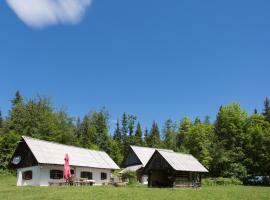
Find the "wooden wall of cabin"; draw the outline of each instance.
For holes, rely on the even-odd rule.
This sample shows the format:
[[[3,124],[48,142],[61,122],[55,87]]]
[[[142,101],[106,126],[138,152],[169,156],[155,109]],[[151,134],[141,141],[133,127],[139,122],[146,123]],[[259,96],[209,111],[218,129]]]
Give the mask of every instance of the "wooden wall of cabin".
[[[175,178],[174,183],[174,187],[192,187],[201,186],[201,175],[200,173],[192,172],[177,171],[174,175]]]
[[[38,163],[36,159],[28,146],[24,140],[21,140],[19,144],[11,160],[16,156],[20,156],[21,158],[21,160],[19,164],[15,165],[12,163],[10,163],[10,167],[14,169],[29,167],[36,166],[38,165]]]
[[[125,158],[124,159],[123,164],[122,162],[122,167],[126,167],[135,165],[139,165],[142,164],[140,160],[139,160],[137,156],[131,148],[129,148],[129,150]]]

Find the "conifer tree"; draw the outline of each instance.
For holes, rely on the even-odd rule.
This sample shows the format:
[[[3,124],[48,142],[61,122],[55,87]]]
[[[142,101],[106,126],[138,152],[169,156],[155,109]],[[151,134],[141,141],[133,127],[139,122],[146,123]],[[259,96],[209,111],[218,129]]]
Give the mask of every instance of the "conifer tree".
[[[123,113],[121,123],[122,124],[121,131],[123,143],[123,150],[125,156],[128,150],[129,143],[128,130],[128,118],[126,114],[127,113]]]
[[[134,133],[134,127],[136,119],[136,116],[132,115],[128,115],[128,129],[129,137],[132,137]]]
[[[136,131],[134,137],[134,143],[132,144],[139,146],[143,146],[142,131],[140,123],[138,122],[136,129]]]
[[[21,94],[20,93],[18,89],[15,94],[15,98],[11,101],[13,106],[17,105],[18,104],[22,104],[23,103],[23,99]]]
[[[177,150],[180,151],[185,151],[184,146],[185,139],[187,135],[188,134],[191,127],[192,127],[192,123],[189,118],[185,117],[181,120],[179,127],[179,130],[178,130],[176,142]]]
[[[210,120],[210,116],[208,115],[206,115],[203,122],[205,124],[211,124]]]
[[[145,146],[149,146],[149,132],[147,128],[145,128],[143,141],[144,145]]]
[[[163,130],[164,144],[164,148],[171,149],[175,150],[176,146],[176,139],[175,126],[172,120],[171,119],[167,119],[169,120],[166,120]]]
[[[154,121],[153,121],[151,130],[150,131],[149,138],[149,142],[148,142],[150,147],[159,148],[161,146],[161,142],[159,129],[157,123]]]
[[[113,139],[119,143],[119,144],[122,143],[122,136],[120,126],[119,120],[117,120],[116,125],[116,126],[113,138],[115,138]]]
[[[3,126],[3,119],[1,109],[0,111],[0,128],[4,127]]]
[[[266,121],[270,122],[270,103],[268,98],[266,98],[264,102],[264,109],[262,114],[265,116]]]
[[[128,133],[128,119],[126,113],[123,113],[121,122],[122,128],[121,126],[122,137],[123,139],[127,137]]]
[[[196,116],[194,123],[194,125],[201,124],[201,120],[197,117]]]

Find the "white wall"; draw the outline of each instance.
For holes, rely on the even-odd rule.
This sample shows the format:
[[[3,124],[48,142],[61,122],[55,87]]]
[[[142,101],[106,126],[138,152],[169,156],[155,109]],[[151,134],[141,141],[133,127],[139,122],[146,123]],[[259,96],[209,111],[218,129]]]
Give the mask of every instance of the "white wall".
[[[40,168],[39,166],[35,166],[33,167],[21,168],[17,169],[17,186],[21,186],[34,185],[39,185],[39,178],[40,172]],[[28,171],[31,170],[32,172],[32,180],[23,180],[22,176],[23,172]]]
[[[71,169],[74,169],[75,176],[76,178],[80,178],[82,170],[83,171],[88,172],[92,172],[93,180],[95,180],[95,185],[101,185],[104,183],[108,183],[110,180],[111,174],[111,170],[107,169],[86,168],[84,167],[71,167]],[[50,170],[54,170],[52,169],[59,170],[63,170],[63,166],[53,165],[42,165],[40,171],[40,185],[43,186],[47,186],[48,184],[48,182],[53,182],[58,180],[56,180],[50,179]],[[101,180],[101,172],[107,173],[107,179],[105,180]]]
[[[64,166],[56,165],[42,165],[38,166],[32,167],[18,169],[17,172],[17,185],[20,186],[32,185],[47,186],[49,185],[49,182],[55,182],[60,180],[58,180],[50,179],[50,170],[63,170]],[[80,176],[82,171],[91,172],[92,172],[93,177],[92,177],[95,181],[95,185],[102,185],[103,183],[107,183],[110,181],[112,170],[108,169],[84,168],[86,167],[71,167],[71,169],[74,169],[75,177],[77,178],[81,178]],[[25,171],[29,171],[27,170],[32,170],[32,180],[22,180],[22,173]],[[107,179],[105,180],[101,180],[101,173],[107,173]]]
[[[95,185],[102,185],[104,183],[108,183],[110,180],[112,171],[108,169],[103,169],[89,168],[77,167],[75,170],[75,175],[77,178],[81,178],[80,176],[82,171],[91,172],[92,172],[93,180],[95,180]],[[105,180],[101,180],[101,175],[102,171],[103,173],[107,173],[107,179]]]
[[[39,185],[42,186],[48,186],[49,184],[49,182],[55,182],[60,180],[50,179],[50,170],[63,170],[64,168],[64,166],[54,165],[41,165],[40,168],[40,172]]]

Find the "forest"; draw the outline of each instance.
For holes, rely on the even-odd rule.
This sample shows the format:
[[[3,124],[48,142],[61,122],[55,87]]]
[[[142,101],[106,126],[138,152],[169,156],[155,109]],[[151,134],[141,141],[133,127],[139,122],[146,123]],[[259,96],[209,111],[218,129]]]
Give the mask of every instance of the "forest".
[[[38,96],[26,101],[18,90],[11,101],[12,105],[7,116],[2,116],[0,110],[0,170],[4,171],[9,170],[9,163],[12,155],[22,135],[48,140],[70,145],[92,149],[102,150],[108,153],[120,167],[129,145],[134,145],[168,149],[172,149],[178,152],[190,153],[198,159],[202,164],[208,168],[210,177],[227,177],[239,179],[243,181],[252,176],[270,176],[270,103],[268,97],[264,101],[264,109],[260,112],[255,109],[253,114],[249,114],[241,107],[239,103],[233,103],[229,105],[222,105],[217,112],[216,118],[212,121],[207,115],[204,119],[190,119],[187,117],[175,121],[168,118],[160,128],[154,120],[151,127],[143,129],[136,116],[124,112],[117,121],[114,131],[110,133],[109,123],[110,117],[109,113],[105,108],[95,111],[86,112],[87,114],[82,118],[71,117],[64,109],[56,109],[52,103],[49,97]]]

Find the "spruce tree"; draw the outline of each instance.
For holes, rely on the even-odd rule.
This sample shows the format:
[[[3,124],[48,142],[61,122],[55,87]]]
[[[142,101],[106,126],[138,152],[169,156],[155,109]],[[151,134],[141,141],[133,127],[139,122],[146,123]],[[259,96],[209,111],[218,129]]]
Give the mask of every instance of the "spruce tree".
[[[210,116],[208,115],[206,115],[203,122],[205,124],[211,124],[210,120]]]
[[[154,121],[153,120],[151,131],[150,129],[149,140],[149,145],[150,147],[159,148],[161,146],[161,142],[159,129],[157,123]]]
[[[23,99],[19,91],[16,91],[14,99],[11,100],[12,106],[11,110],[9,114],[10,114],[9,118],[10,120],[9,125],[9,129],[14,130],[15,130],[21,134],[23,134],[24,128],[23,129],[23,124],[26,124],[22,121],[25,120],[25,116],[24,115],[25,111],[25,107]]]
[[[93,114],[91,124],[95,127],[96,133],[95,140],[95,144],[102,150],[107,152],[109,148],[109,142],[108,123],[108,112],[104,109],[102,109],[102,110],[98,112],[94,112]]]
[[[145,128],[143,141],[144,145],[145,146],[149,146],[149,132],[147,128]]]
[[[194,123],[194,125],[201,124],[201,120],[197,117],[196,116]]]
[[[136,119],[136,116],[132,115],[128,115],[128,129],[129,137],[132,137],[134,133],[134,127]]]
[[[3,126],[3,119],[1,109],[0,111],[0,128],[4,127]]]
[[[122,143],[122,136],[120,126],[119,120],[117,120],[116,125],[116,127],[114,133],[114,137],[113,135],[114,140],[118,142],[119,144]]]
[[[122,137],[123,139],[127,137],[128,133],[128,119],[126,113],[123,113],[121,122],[122,128],[121,127]]]
[[[75,131],[75,135],[78,141],[80,139],[81,135],[80,129],[81,125],[81,121],[79,116],[76,121]]]
[[[132,144],[139,146],[143,146],[142,131],[140,123],[138,122],[136,129],[136,131],[134,137],[134,143]]]
[[[270,103],[268,98],[266,98],[264,102],[264,109],[262,114],[265,116],[266,121],[270,122]]]
[[[185,139],[187,135],[188,134],[191,127],[192,127],[192,123],[189,118],[185,117],[181,120],[179,127],[179,129],[177,135],[176,144],[178,152],[179,151],[185,151],[184,145],[185,141]]]
[[[15,98],[11,101],[13,106],[17,105],[18,104],[22,104],[23,102],[23,100],[22,96],[18,90],[17,90],[15,94]]]
[[[176,142],[175,138],[176,140],[175,126],[172,120],[171,119],[167,119],[169,120],[166,120],[163,130],[164,144],[164,148],[170,149],[174,149],[175,151],[176,146]]]
[[[123,142],[123,148],[124,156],[126,156],[128,149],[129,144],[128,129],[128,118],[126,114],[127,113],[123,113],[121,123],[122,124],[121,131]]]
[[[80,124],[79,129],[77,134],[79,138],[80,142],[81,145],[86,148],[86,147],[90,147],[92,142],[91,140],[90,131],[90,121],[88,117],[89,116],[84,116],[84,117],[81,123]]]

